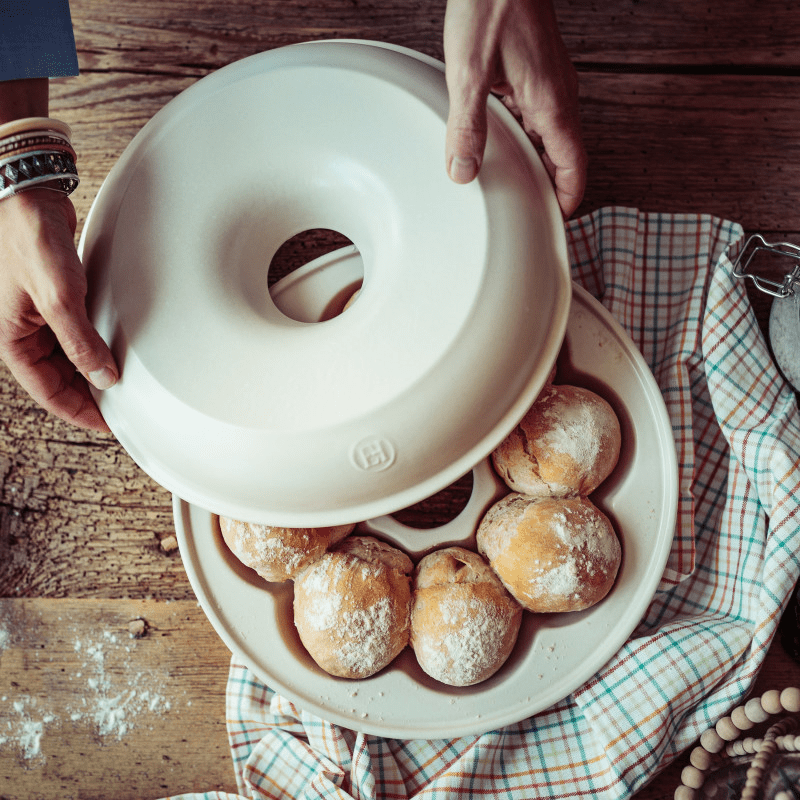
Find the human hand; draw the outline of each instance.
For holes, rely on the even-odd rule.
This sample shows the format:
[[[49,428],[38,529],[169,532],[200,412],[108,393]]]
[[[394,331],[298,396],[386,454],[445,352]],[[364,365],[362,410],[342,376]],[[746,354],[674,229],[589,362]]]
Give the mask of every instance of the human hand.
[[[486,99],[491,92],[501,95],[504,103],[518,118],[529,137],[542,150],[543,161],[551,177],[563,215],[567,217],[575,211],[582,198],[586,180],[586,156],[581,137],[578,109],[577,75],[564,46],[550,0],[448,0],[444,23],[444,49],[450,106],[446,138],[446,162],[448,173],[456,183],[468,183],[476,177],[481,165],[487,134]]]
[[[0,240],[4,244],[0,257],[0,355],[22,387],[44,408],[76,426],[91,430],[109,431],[90,393],[87,376],[98,389],[108,388],[117,381],[118,373],[111,351],[88,320],[85,304],[87,285],[85,273],[75,248],[74,237],[77,222],[74,206],[66,195],[44,188],[37,188],[0,201]]]

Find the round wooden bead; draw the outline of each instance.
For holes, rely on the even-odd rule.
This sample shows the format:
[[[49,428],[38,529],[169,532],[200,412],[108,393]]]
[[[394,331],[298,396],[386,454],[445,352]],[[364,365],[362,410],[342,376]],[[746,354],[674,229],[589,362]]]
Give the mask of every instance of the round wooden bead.
[[[680,785],[676,790],[674,794],[674,800],[696,800],[697,796],[697,791],[684,785]]]
[[[782,790],[774,795],[774,800],[793,800],[792,796],[787,792]]]
[[[769,690],[760,697],[761,706],[767,713],[772,715],[779,714],[783,709],[781,701],[781,693],[777,690]]]
[[[761,744],[758,748],[752,763],[753,765],[757,765],[763,769],[763,766],[769,759],[776,749],[774,741],[762,740]]]
[[[711,766],[712,760],[711,754],[704,747],[695,747],[690,754],[689,759],[690,763],[699,770],[707,770]]]
[[[751,767],[747,772],[746,783],[741,795],[740,800],[757,800],[763,769],[755,770]]]
[[[759,779],[767,766],[772,754],[774,752],[774,748],[762,747],[755,756],[751,764],[750,770],[748,771],[758,775]]]
[[[725,742],[718,734],[715,729],[712,728],[705,731],[700,738],[700,743],[708,752],[713,754],[718,753],[724,748]]]
[[[759,753],[753,761],[751,765],[748,769],[746,774],[748,781],[752,778],[759,778],[763,772],[763,764],[759,760]]]
[[[682,783],[692,789],[699,789],[702,787],[704,780],[704,775],[702,771],[693,766],[689,765],[682,770],[681,777]]]
[[[800,689],[795,687],[791,687],[783,690],[780,695],[780,702],[784,710],[790,713],[796,713],[800,712]]]
[[[715,730],[720,737],[726,741],[732,741],[738,738],[740,731],[730,717],[723,717],[716,723]]]
[[[738,706],[731,714],[731,719],[740,731],[746,731],[753,727],[754,723],[747,717],[743,706]]]
[[[755,724],[761,723],[768,719],[769,715],[762,707],[760,698],[752,698],[745,703],[744,710],[748,719]]]
[[[757,740],[752,737],[747,737],[741,741],[745,753],[752,754],[756,752],[757,745],[756,744]]]
[[[742,741],[734,741],[726,750],[727,755],[735,756],[744,755],[745,753],[744,747]]]

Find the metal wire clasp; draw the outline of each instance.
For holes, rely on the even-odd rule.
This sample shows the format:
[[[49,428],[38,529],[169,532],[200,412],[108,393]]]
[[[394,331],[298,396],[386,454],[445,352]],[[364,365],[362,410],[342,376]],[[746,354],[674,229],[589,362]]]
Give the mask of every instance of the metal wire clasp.
[[[733,274],[739,278],[750,278],[758,289],[767,294],[777,298],[785,298],[794,294],[796,285],[800,285],[800,246],[785,242],[774,244],[769,243],[759,234],[753,234],[748,239],[739,254],[733,266]],[[780,282],[758,276],[749,271],[751,263],[757,254],[764,251],[794,260],[794,267]]]

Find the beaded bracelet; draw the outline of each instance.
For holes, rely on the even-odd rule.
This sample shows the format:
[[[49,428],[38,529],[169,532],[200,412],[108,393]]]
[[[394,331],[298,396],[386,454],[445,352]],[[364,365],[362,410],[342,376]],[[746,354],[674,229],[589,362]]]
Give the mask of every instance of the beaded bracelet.
[[[42,187],[56,190],[68,195],[78,186],[79,180],[75,163],[77,155],[71,145],[71,129],[64,123],[50,118],[32,117],[12,121],[0,126],[0,200],[30,189]]]
[[[63,142],[51,142],[32,144],[9,151],[3,152],[0,146],[0,168],[9,162],[30,156],[35,153],[63,153],[67,154],[72,158],[73,162],[78,158],[70,143]]]
[[[38,146],[45,148],[52,146],[57,147],[71,147],[70,140],[57,134],[46,132],[33,133],[7,137],[0,139],[0,158]]]
[[[26,190],[42,186],[55,189],[69,195],[77,187],[79,180],[74,160],[69,153],[48,151],[34,151],[21,156],[13,156],[0,160],[0,200]]]
[[[701,735],[699,745],[693,749],[689,757],[690,764],[685,767],[681,774],[682,785],[677,788],[674,795],[675,800],[695,800],[705,781],[705,773],[722,760],[722,754],[729,756],[751,754],[755,756],[749,767],[740,800],[756,800],[764,772],[775,751],[800,751],[800,736],[788,735],[798,724],[793,717],[786,717],[770,727],[761,739],[747,738],[737,741],[741,733],[779,713],[786,712],[793,714],[800,712],[800,689],[792,687],[782,691],[770,690],[738,707]],[[784,793],[789,800],[792,796]]]

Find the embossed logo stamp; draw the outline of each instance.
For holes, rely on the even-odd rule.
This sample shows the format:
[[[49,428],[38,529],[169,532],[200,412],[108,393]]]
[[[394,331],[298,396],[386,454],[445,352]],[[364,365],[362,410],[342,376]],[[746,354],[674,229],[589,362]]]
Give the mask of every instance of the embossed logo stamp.
[[[388,439],[377,436],[371,436],[360,441],[352,447],[350,454],[351,461],[359,470],[374,472],[384,470],[392,466],[396,458],[396,452],[394,446]]]

